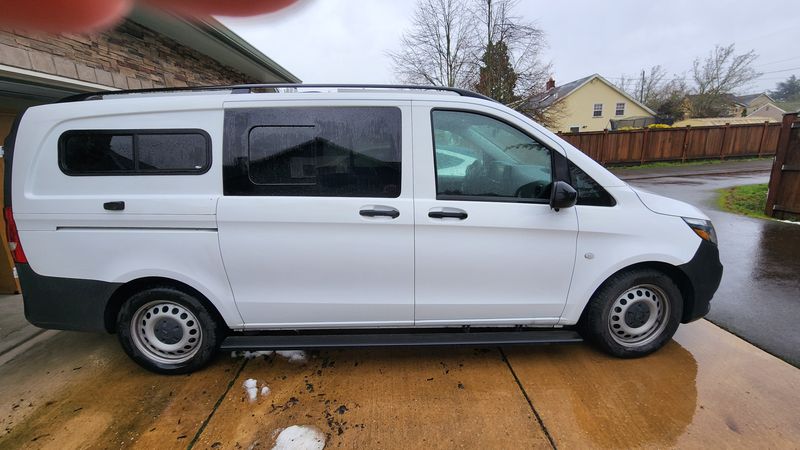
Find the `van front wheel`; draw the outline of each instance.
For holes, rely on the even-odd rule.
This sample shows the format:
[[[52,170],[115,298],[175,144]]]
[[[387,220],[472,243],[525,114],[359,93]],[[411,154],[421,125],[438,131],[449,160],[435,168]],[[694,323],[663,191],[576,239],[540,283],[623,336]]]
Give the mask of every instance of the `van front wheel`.
[[[683,300],[679,289],[669,276],[661,272],[650,269],[641,269],[622,272],[613,276],[595,293],[586,309],[581,325],[585,337],[599,347],[614,356],[628,358],[643,356],[658,350],[670,340],[679,326],[682,314]]]
[[[171,287],[158,287],[145,290],[133,296],[123,304],[118,316],[117,325],[117,333],[123,349],[133,360],[146,369],[163,374],[179,374],[192,372],[206,365],[214,355],[220,341],[221,332],[214,318],[200,301],[193,296]]]

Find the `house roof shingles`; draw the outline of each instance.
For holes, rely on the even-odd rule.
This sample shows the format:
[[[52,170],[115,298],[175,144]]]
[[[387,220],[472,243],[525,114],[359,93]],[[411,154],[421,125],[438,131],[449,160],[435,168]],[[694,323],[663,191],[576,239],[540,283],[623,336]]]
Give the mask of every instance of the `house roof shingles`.
[[[594,74],[553,88],[531,99],[532,102],[537,104],[540,107],[545,108],[551,105],[560,99],[568,95],[590,79],[598,74]]]

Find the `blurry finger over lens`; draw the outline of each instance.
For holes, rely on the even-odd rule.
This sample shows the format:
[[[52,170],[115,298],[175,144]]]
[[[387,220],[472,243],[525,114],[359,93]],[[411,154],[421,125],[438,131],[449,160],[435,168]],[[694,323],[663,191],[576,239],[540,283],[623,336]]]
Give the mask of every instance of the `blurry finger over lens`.
[[[217,15],[232,16],[249,16],[274,12],[282,9],[296,2],[298,0],[144,0],[144,2],[153,6],[169,10],[188,15],[199,16]]]
[[[132,0],[0,0],[2,11],[0,15],[0,24],[24,29],[56,33],[63,32],[88,32],[109,27],[121,19],[132,7]]]

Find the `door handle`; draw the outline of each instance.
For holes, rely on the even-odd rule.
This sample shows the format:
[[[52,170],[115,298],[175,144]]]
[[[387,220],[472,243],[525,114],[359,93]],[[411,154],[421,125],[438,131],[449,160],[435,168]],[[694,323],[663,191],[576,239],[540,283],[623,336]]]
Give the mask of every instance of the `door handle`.
[[[114,211],[121,211],[125,209],[125,202],[123,201],[114,201],[112,202],[104,202],[103,206],[105,210]]]
[[[376,208],[366,208],[360,210],[359,214],[364,217],[389,217],[393,219],[399,217],[400,213],[397,209],[391,208],[380,209]]]
[[[468,214],[464,211],[458,210],[460,211],[429,211],[428,216],[431,218],[439,219],[448,218],[455,218],[460,220],[464,220],[468,218]]]

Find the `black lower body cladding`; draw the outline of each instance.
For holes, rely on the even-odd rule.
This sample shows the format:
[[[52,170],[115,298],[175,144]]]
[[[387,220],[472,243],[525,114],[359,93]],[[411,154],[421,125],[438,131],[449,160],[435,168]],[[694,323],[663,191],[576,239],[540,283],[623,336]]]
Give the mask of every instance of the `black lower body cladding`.
[[[81,331],[107,332],[105,321],[105,310],[111,295],[122,284],[92,280],[52,277],[37,274],[28,264],[16,264],[23,295],[25,318],[32,324],[42,328]]]
[[[703,240],[693,258],[688,262],[678,267],[688,278],[691,283],[693,302],[684,309],[682,322],[687,323],[704,317],[710,311],[710,302],[719,286],[722,277],[723,267],[719,258],[719,251],[718,246],[707,241]]]

